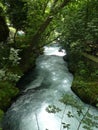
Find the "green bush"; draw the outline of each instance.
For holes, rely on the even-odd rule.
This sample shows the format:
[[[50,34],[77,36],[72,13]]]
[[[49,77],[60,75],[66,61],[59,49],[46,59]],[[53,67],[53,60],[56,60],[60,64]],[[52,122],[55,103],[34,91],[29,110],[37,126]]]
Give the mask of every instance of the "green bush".
[[[11,97],[12,98],[17,95],[19,91],[18,88],[14,87],[15,84],[11,84],[13,83],[6,81],[2,82],[4,81],[0,81],[0,109],[6,110],[5,109],[10,105],[11,101]]]

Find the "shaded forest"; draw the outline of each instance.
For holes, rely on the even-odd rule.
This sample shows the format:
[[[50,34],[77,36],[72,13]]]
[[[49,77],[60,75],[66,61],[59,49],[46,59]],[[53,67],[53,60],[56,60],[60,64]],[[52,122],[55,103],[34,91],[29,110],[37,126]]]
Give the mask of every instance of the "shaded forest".
[[[13,99],[20,93],[21,86],[16,86],[17,83],[26,72],[35,67],[35,63],[36,59],[39,55],[43,54],[43,47],[46,45],[50,45],[55,43],[59,43],[67,52],[67,60],[69,67],[70,72],[73,72],[74,78],[72,85],[72,90],[85,102],[93,105],[98,107],[98,1],[96,0],[38,0],[40,1],[34,0],[1,0],[0,3],[0,121],[3,115],[3,114],[11,104]]]

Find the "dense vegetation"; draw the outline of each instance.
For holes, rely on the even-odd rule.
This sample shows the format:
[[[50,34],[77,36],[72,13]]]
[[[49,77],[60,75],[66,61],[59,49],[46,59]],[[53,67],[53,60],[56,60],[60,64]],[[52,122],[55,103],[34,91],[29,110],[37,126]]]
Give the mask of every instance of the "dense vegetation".
[[[98,12],[97,10],[98,6],[98,2],[96,0],[92,1],[90,0],[86,0],[84,1],[78,1],[78,2],[68,6],[66,9],[65,23],[63,27],[66,31],[65,36],[61,38],[63,39],[64,37],[63,44],[68,51],[68,55],[69,65],[70,70],[74,75],[74,79],[72,87],[72,90],[84,101],[88,103],[92,104],[96,106],[98,102],[98,28],[97,23],[98,19],[97,16]],[[73,14],[74,12],[74,16]],[[66,40],[66,44],[65,42]]]
[[[98,20],[98,1],[96,0],[38,0],[40,1],[34,0],[1,0],[0,3],[0,116],[4,113],[1,111],[6,109],[10,104],[12,98],[16,96],[19,92],[19,90],[16,86],[16,84],[24,73],[35,66],[35,61],[38,56],[43,52],[43,46],[51,43],[54,41],[58,41],[63,47],[67,49],[67,53],[69,66],[70,71],[74,74],[74,79],[72,87],[72,90],[77,93],[78,96],[85,101],[94,105],[97,106],[98,100],[98,58],[98,24],[97,26]],[[20,29],[25,33],[19,34]],[[90,60],[88,54],[93,56]]]

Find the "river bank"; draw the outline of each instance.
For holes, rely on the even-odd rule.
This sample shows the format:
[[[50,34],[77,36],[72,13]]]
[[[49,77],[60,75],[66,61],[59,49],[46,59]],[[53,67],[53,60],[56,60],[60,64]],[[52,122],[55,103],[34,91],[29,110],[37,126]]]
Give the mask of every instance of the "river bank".
[[[78,51],[74,52],[70,52],[68,58],[69,70],[73,73],[74,77],[72,85],[72,87],[71,87],[73,92],[83,101],[88,104],[90,104],[96,107],[98,107],[98,64],[96,60],[94,59],[98,59],[93,56],[89,56],[88,58],[88,53],[86,57],[86,54],[84,55]]]
[[[20,59],[19,64],[15,64],[14,67],[12,64],[7,61],[5,61],[9,63],[6,64],[8,65],[6,71],[7,69],[7,72],[3,71],[0,71],[1,75],[0,84],[0,121],[1,122],[3,122],[2,121],[2,117],[3,119],[4,114],[14,101],[16,101],[17,97],[21,95],[21,91],[22,87],[20,83],[19,83],[21,78],[28,74],[30,70],[35,68],[35,64],[36,58],[44,51],[41,48],[37,50],[35,48],[35,50],[32,54],[30,58],[30,55],[28,55],[32,53],[29,53],[28,54],[29,48],[20,48],[21,51],[19,53],[19,57],[21,60]],[[1,50],[1,52],[5,53],[4,52],[6,49],[6,54],[9,49],[9,48],[13,48],[8,46],[12,46],[10,45],[7,46],[4,46],[5,48],[2,47]],[[15,54],[16,55],[17,55],[16,51]],[[1,128],[1,124],[0,122],[0,125]],[[16,60],[15,57],[14,60]],[[16,50],[18,50],[17,48]],[[3,72],[3,76],[2,74]],[[8,72],[8,76],[7,74]],[[9,65],[10,64],[12,65]]]

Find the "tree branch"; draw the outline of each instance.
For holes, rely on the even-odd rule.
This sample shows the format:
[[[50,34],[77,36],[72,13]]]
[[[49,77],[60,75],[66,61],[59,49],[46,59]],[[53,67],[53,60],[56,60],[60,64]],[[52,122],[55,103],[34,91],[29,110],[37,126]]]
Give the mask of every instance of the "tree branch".
[[[40,130],[39,124],[38,121],[37,114],[35,113],[36,120],[37,124],[38,130]]]
[[[44,3],[43,11],[43,15],[44,15],[49,2],[49,0],[47,0],[45,4]]]
[[[39,28],[36,34],[33,36],[32,41],[34,44],[38,45],[42,35],[45,31],[48,26],[53,19],[54,17],[59,11],[60,10],[65,6],[66,6],[69,1],[70,3],[70,0],[64,0],[58,8],[56,5],[56,4],[58,0],[55,0],[53,6],[51,8],[50,14],[49,15]]]
[[[80,122],[79,123],[77,130],[79,130],[82,123],[90,109],[90,104],[86,112],[83,116]]]

